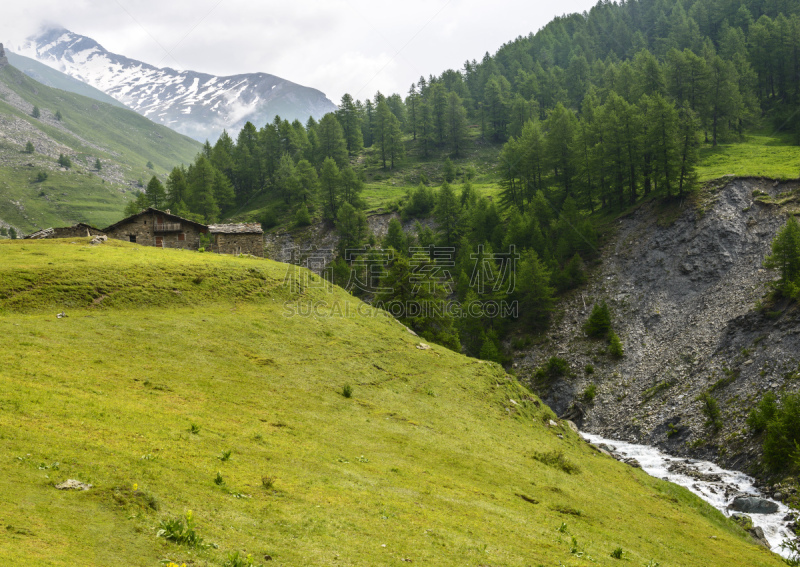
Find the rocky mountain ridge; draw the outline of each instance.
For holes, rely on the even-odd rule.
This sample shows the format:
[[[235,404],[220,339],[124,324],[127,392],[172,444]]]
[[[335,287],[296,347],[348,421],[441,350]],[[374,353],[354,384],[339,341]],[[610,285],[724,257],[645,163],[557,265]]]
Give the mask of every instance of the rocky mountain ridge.
[[[781,304],[758,309],[776,275],[761,267],[772,240],[789,213],[797,214],[800,182],[780,183],[763,179],[731,179],[700,208],[687,207],[673,222],[659,226],[659,212],[654,204],[645,204],[626,217],[619,219],[616,234],[603,251],[603,261],[587,286],[561,303],[562,314],[548,334],[548,342],[523,355],[517,364],[519,375],[528,376],[552,356],[564,357],[571,365],[571,376],[555,380],[545,392],[545,401],[558,413],[575,419],[584,430],[611,438],[658,446],[671,454],[709,458],[731,468],[750,469],[760,450],[744,424],[750,408],[767,391],[796,391],[800,353],[800,324],[796,307]],[[606,342],[587,338],[582,329],[594,303],[605,300],[611,309],[614,328],[622,339],[626,356],[617,362],[604,353]],[[718,401],[724,426],[717,432],[708,426],[697,397],[707,391]],[[597,392],[593,400],[584,393],[593,384]]]
[[[53,67],[102,91],[144,116],[200,141],[217,139],[225,128],[234,136],[248,120],[259,127],[269,122],[277,115],[289,120],[299,119],[304,123],[311,116],[319,118],[337,107],[321,92],[266,73],[254,73],[220,77],[193,71],[180,71],[169,68],[160,68],[107,51],[93,39],[73,33],[63,28],[53,28],[31,37],[15,51]]]

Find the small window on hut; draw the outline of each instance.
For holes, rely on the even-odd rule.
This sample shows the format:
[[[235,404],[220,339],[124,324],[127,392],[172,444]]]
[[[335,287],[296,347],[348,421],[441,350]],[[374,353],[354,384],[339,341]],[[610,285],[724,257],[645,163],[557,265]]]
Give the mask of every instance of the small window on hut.
[[[129,235],[129,241],[132,243],[136,243],[136,235]]]
[[[185,233],[180,233],[178,236],[178,240],[181,241],[185,241]]]

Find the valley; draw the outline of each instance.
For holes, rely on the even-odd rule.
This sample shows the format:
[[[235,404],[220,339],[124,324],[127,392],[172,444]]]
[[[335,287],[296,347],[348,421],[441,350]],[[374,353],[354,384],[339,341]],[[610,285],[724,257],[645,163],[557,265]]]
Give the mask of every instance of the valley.
[[[335,106],[321,91],[263,73],[221,76],[163,68],[109,52],[89,36],[47,25],[7,58],[0,43],[0,449],[0,563],[40,565],[166,565],[170,567],[255,567],[267,565],[634,565],[646,567],[800,565],[797,525],[800,506],[800,162],[800,8],[789,3],[748,0],[632,0],[564,15],[459,68],[419,77],[404,94],[352,90]],[[97,238],[21,239],[39,229],[85,223],[103,228],[147,209],[140,232],[120,230]],[[211,229],[249,235],[246,250],[212,244]],[[187,242],[181,223],[197,226]]]

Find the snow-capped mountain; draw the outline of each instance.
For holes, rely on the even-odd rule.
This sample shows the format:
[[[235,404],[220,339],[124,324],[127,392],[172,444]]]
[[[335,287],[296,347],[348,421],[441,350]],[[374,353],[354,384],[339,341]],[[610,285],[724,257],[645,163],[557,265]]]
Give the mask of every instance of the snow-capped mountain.
[[[179,71],[169,68],[160,68],[109,52],[95,41],[62,28],[53,28],[31,37],[15,51],[33,58],[106,93],[140,114],[200,141],[208,139],[213,143],[225,128],[233,137],[248,120],[260,128],[278,115],[290,121],[298,119],[305,123],[309,116],[318,118],[337,108],[321,91],[299,85],[270,74],[256,73],[222,77],[191,71]]]

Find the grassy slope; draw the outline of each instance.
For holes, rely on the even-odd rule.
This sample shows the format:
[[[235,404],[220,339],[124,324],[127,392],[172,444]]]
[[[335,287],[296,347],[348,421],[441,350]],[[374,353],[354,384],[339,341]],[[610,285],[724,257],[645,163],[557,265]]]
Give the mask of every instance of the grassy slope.
[[[800,147],[792,144],[788,137],[778,135],[769,131],[758,131],[748,134],[743,142],[732,144],[723,144],[716,147],[703,146],[700,153],[701,159],[698,169],[699,181],[708,181],[728,175],[734,175],[738,177],[764,177],[784,180],[800,178]]]
[[[312,300],[356,308],[361,304],[340,290],[316,289],[314,280],[298,294],[283,285],[287,267],[273,262],[140,247],[118,242],[93,247],[80,240],[0,242],[0,527],[0,564],[157,566],[165,558],[218,566],[232,549],[273,557],[275,565],[404,565],[404,560],[433,565],[585,565],[618,565],[609,553],[619,545],[632,566],[657,561],[663,566],[781,565],[779,558],[749,543],[741,530],[689,493],[594,452],[565,426],[547,427],[552,414],[496,365],[480,363],[436,346],[420,351],[417,339],[388,317],[332,313],[323,308],[313,317],[286,317],[285,301]],[[200,534],[220,548],[197,552],[154,537],[158,521],[190,510],[194,511]],[[534,452],[561,451],[581,472],[572,475],[533,459]],[[89,492],[60,492],[52,485],[70,477],[96,485]],[[352,399],[338,393],[346,382],[354,386]],[[148,496],[158,500],[158,512],[145,505]],[[227,463],[217,458],[227,449],[233,452]],[[262,485],[263,476],[275,479],[269,490]],[[221,487],[213,482],[218,471],[226,483]]]
[[[43,227],[82,221],[104,226],[120,219],[127,197],[121,191],[138,179],[146,180],[154,173],[164,175],[176,164],[190,162],[201,148],[200,144],[165,127],[156,124],[128,109],[120,108],[72,93],[44,86],[10,66],[0,69],[0,81],[29,104],[38,106],[43,111],[43,119],[37,120],[0,98],[0,114],[27,121],[45,137],[69,148],[74,167],[67,172],[52,171],[56,161],[50,156],[21,154],[25,143],[4,142],[0,147],[4,165],[0,166],[0,218],[26,231]],[[104,183],[92,168],[96,158],[101,158],[106,172],[116,167],[121,173],[117,182]],[[50,179],[41,185],[33,182],[38,169],[50,169]],[[63,119],[59,128],[46,117],[60,109]],[[59,207],[41,196],[41,192],[63,203]],[[144,167],[149,160],[156,166],[152,171]],[[15,206],[11,201],[20,202],[22,207]]]
[[[81,95],[122,108],[126,108],[124,104],[117,101],[112,97],[93,87],[56,70],[36,60],[6,50],[6,55],[10,64],[37,81],[47,86],[75,93]]]

